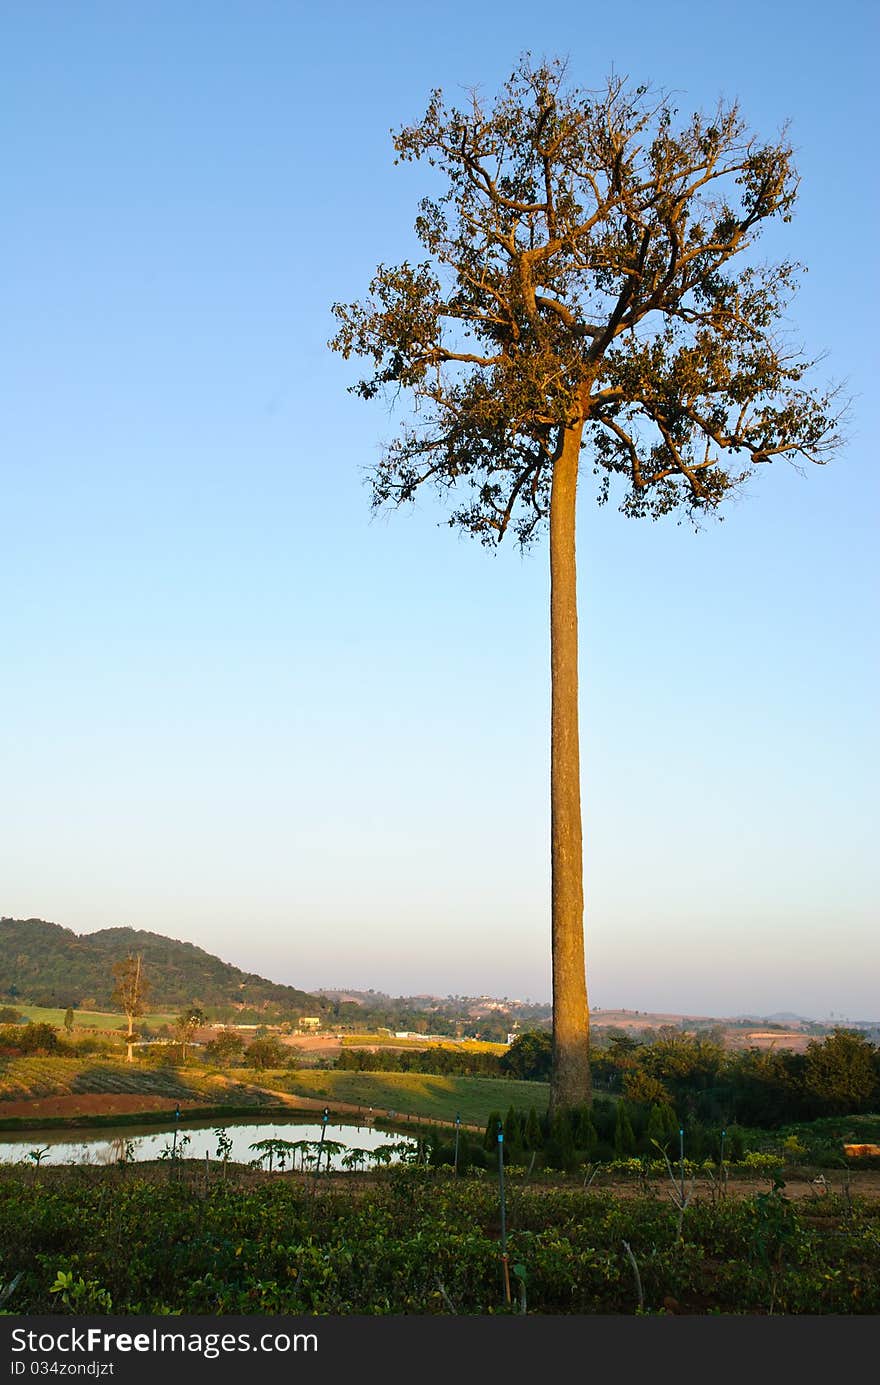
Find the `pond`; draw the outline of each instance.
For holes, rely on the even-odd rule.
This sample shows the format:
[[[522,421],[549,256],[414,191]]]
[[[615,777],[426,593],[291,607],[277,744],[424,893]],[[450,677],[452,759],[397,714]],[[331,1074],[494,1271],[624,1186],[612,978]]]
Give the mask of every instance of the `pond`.
[[[6,1133],[0,1138],[0,1164],[21,1163],[32,1165],[113,1165],[121,1161],[133,1163],[178,1157],[218,1163],[224,1155],[233,1162],[247,1164],[261,1159],[263,1169],[313,1167],[324,1128],[321,1168],[342,1169],[372,1168],[376,1163],[397,1162],[414,1156],[419,1146],[414,1139],[374,1128],[367,1124],[353,1124],[294,1121],[251,1121],[203,1121],[108,1127],[86,1133],[55,1130]],[[284,1142],[258,1150],[251,1147],[262,1142]]]

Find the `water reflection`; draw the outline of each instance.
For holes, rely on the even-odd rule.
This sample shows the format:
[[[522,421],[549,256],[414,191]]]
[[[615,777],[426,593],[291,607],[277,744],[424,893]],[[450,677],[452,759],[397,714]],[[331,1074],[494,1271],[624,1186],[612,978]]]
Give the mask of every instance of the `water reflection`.
[[[320,1169],[357,1170],[416,1156],[418,1145],[412,1138],[379,1130],[370,1125],[252,1121],[235,1123],[202,1122],[143,1127],[111,1128],[72,1140],[70,1131],[26,1132],[0,1140],[0,1163],[22,1163],[35,1165],[115,1165],[176,1158],[254,1164],[273,1171],[316,1168],[320,1157]]]

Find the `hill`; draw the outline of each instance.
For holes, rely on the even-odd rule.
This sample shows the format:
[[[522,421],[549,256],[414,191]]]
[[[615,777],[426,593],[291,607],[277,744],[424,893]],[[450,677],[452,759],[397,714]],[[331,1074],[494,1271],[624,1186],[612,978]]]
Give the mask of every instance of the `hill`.
[[[174,1010],[194,1003],[213,1011],[257,1011],[271,1018],[292,1018],[302,1014],[323,1015],[328,1008],[327,1000],[244,971],[194,945],[143,930],[120,926],[84,935],[45,920],[1,918],[0,923],[0,996],[40,1005],[102,1009],[111,1006],[113,987],[112,964],[133,953],[141,953],[150,987],[149,1008]]]

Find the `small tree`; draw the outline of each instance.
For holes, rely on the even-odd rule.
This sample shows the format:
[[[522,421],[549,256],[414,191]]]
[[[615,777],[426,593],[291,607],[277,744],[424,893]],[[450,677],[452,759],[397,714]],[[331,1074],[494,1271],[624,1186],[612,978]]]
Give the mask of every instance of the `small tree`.
[[[501,1123],[501,1115],[500,1111],[491,1111],[488,1117],[483,1139],[483,1147],[487,1150],[493,1151],[496,1149],[498,1140],[498,1128]]]
[[[181,1046],[181,1061],[186,1062],[187,1047],[191,1044],[196,1031],[205,1023],[205,1017],[201,1008],[193,1004],[180,1013],[176,1021],[175,1030]]]
[[[573,1122],[577,1115],[575,1108],[558,1108],[552,1118],[549,1135],[545,1148],[546,1157],[550,1164],[563,1169],[569,1169],[575,1166],[575,1137]]]
[[[282,1067],[286,1060],[286,1046],[277,1039],[272,1037],[256,1038],[248,1046],[244,1055],[244,1061],[246,1066],[259,1070]]]
[[[530,1080],[546,1080],[550,1075],[552,1063],[552,1037],[547,1031],[527,1031],[517,1036],[506,1052],[499,1057],[499,1066],[502,1073],[515,1078]]]
[[[656,518],[679,509],[696,522],[745,482],[753,467],[781,458],[821,463],[838,443],[831,395],[812,392],[805,382],[810,361],[785,345],[778,330],[797,279],[796,264],[759,265],[752,251],[766,223],[790,221],[798,183],[788,140],[762,142],[748,130],[735,104],[680,122],[671,101],[612,77],[598,93],[566,89],[564,64],[524,59],[492,106],[475,94],[465,109],[449,108],[436,90],[421,121],[393,137],[399,161],[424,160],[433,168],[439,195],[422,200],[415,228],[425,256],[418,264],[379,265],[366,302],[334,305],[340,327],[330,346],[367,361],[367,374],[352,388],[365,399],[408,391],[416,410],[373,472],[373,504],[404,504],[429,485],[455,501],[449,521],[491,546],[511,530],[522,545],[549,528],[551,684],[551,916],[553,991],[552,1107],[590,1100],[589,1027],[583,932],[583,852],[580,795],[575,517],[582,453],[598,477],[600,504],[621,481],[625,515]]]
[[[130,955],[114,965],[112,969],[115,982],[113,993],[113,1000],[122,1010],[127,1020],[127,1058],[129,1062],[133,1061],[134,1025],[135,1019],[144,1013],[146,999],[149,993],[149,983],[144,973],[143,959],[140,954]]]
[[[666,1102],[652,1104],[646,1128],[645,1135],[649,1150],[655,1145],[663,1149],[667,1148],[678,1132],[679,1128],[678,1119],[672,1107]]]
[[[616,1156],[625,1157],[634,1154],[636,1150],[636,1140],[625,1102],[621,1100],[617,1104],[617,1109],[614,1136],[614,1151]]]
[[[74,1013],[72,1008],[68,1007],[64,1015],[63,1026],[67,1035],[71,1034],[74,1027]]]
[[[211,1062],[223,1066],[233,1065],[241,1059],[245,1046],[243,1038],[232,1030],[225,1030],[205,1046],[205,1057]]]
[[[533,1105],[529,1111],[524,1133],[524,1146],[529,1150],[535,1151],[543,1148],[544,1136],[536,1109]]]
[[[598,1134],[592,1120],[589,1105],[585,1104],[578,1111],[574,1131],[574,1143],[578,1150],[582,1150],[591,1155],[598,1143]]]

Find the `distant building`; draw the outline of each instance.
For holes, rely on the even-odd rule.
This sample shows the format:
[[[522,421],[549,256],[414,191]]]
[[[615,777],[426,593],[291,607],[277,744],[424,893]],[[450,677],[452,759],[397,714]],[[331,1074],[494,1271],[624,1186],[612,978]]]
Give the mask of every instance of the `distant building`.
[[[307,1016],[301,1016],[298,1021],[299,1028],[304,1031],[314,1031],[319,1029],[321,1024],[321,1017]]]

